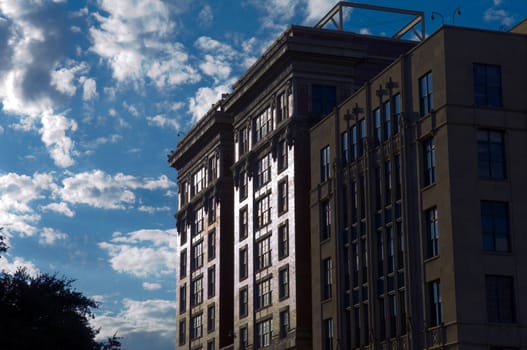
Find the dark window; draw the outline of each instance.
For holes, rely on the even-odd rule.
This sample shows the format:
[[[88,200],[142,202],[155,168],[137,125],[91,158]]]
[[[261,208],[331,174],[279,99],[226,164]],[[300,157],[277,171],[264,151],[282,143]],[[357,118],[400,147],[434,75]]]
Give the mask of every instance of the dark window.
[[[243,327],[239,329],[240,338],[239,339],[240,345],[239,343],[240,350],[246,350],[248,346],[248,329],[247,327]]]
[[[502,105],[501,66],[473,63],[474,85],[474,103],[478,106],[484,106],[501,107]]]
[[[493,322],[510,323],[515,322],[515,310],[514,293],[513,278],[508,276],[498,276],[488,275],[486,278],[486,293],[487,305],[488,321]]]
[[[239,157],[246,153],[247,152],[249,148],[248,135],[248,130],[247,128],[243,128],[239,131],[238,138],[238,143]]]
[[[204,166],[203,166],[192,175],[191,193],[191,197],[192,197],[200,193],[207,185],[206,170]]]
[[[336,87],[332,86],[318,85],[312,85],[312,108],[313,116],[318,118],[324,116],[328,114],[333,110],[336,105]]]
[[[271,336],[272,332],[271,319],[266,319],[268,320],[261,321],[256,323],[256,348],[258,349],[268,347],[271,345]]]
[[[288,207],[288,188],[287,177],[286,179],[278,183],[278,213],[281,214],[287,211]]]
[[[262,281],[256,283],[255,294],[256,292],[256,303],[255,308],[260,309],[271,305],[272,303],[271,283],[271,279],[269,278]]]
[[[324,182],[328,180],[330,176],[330,146],[328,145],[321,149],[320,154],[320,176],[321,182]]]
[[[209,225],[215,222],[216,220],[216,205],[215,200],[213,196],[212,196],[207,199],[208,213],[208,223]]]
[[[199,242],[195,244],[192,246],[191,255],[191,268],[193,271],[203,266],[203,241],[199,241]]]
[[[285,91],[279,94],[278,94],[276,102],[276,117],[277,123],[289,117],[288,100],[288,95]]]
[[[349,138],[349,133],[348,131],[344,131],[341,135],[341,160],[342,164],[346,164],[350,161]]]
[[[215,231],[213,230],[208,233],[208,245],[207,250],[208,260],[210,261],[214,259],[215,258],[216,246],[216,238]]]
[[[271,154],[269,153],[264,156],[258,160],[257,165],[255,181],[255,185],[257,189],[258,188],[269,182],[271,179]]]
[[[321,241],[328,239],[331,235],[331,212],[330,203],[328,199],[327,201],[321,202],[320,205],[320,233]]]
[[[248,277],[248,252],[247,247],[245,247],[239,250],[239,279],[240,281]]]
[[[289,295],[289,270],[288,268],[284,268],[279,271],[279,297],[280,299],[287,298]]]
[[[429,322],[429,326],[432,327],[440,325],[443,321],[442,316],[442,302],[440,290],[440,280],[436,280],[429,283],[429,318],[430,318]]]
[[[364,150],[364,145],[367,138],[366,126],[365,119],[362,119],[358,121],[359,129],[359,138],[358,151],[358,155],[360,158],[363,154]]]
[[[267,267],[271,266],[271,237],[270,235],[256,242],[256,263],[255,270],[260,270]]]
[[[204,207],[201,207],[196,210],[195,215],[194,227],[195,229],[193,233],[193,235],[201,233],[204,229],[204,220],[205,212]]]
[[[192,281],[191,284],[191,306],[195,306],[201,304],[203,301],[203,277],[198,277],[198,278]]]
[[[401,101],[400,94],[396,94],[398,95],[393,96],[393,110],[394,114],[393,129],[393,133],[396,134],[399,132],[401,113]]]
[[[500,131],[488,130],[478,130],[478,173],[481,178],[490,179],[504,179],[506,175],[505,148],[504,139],[504,133]]]
[[[383,104],[383,110],[384,124],[383,122],[384,130],[384,140],[386,140],[390,138],[392,134],[391,104],[389,100]]]
[[[187,276],[187,250],[185,249],[183,250],[182,251],[180,257],[180,278],[183,278]]]
[[[187,241],[187,228],[186,224],[184,220],[182,220],[180,224],[181,229],[182,228],[180,232],[180,245],[183,246]]]
[[[324,326],[323,333],[324,338],[323,343],[323,349],[326,350],[332,350],[333,348],[333,323],[331,318],[323,320],[323,328]]]
[[[216,286],[216,275],[215,266],[214,266],[208,269],[207,283],[208,281],[207,288],[208,298],[212,298],[215,294]]]
[[[508,203],[504,202],[488,201],[481,201],[481,222],[483,241],[483,249],[489,251],[499,251],[506,252],[510,251],[509,224],[508,207]]]
[[[214,339],[207,341],[207,350],[215,350],[215,339]]]
[[[384,188],[385,205],[387,205],[391,204],[392,181],[392,165],[390,160],[386,160],[384,166]]]
[[[434,207],[425,211],[426,232],[427,240],[427,256],[431,257],[439,255],[439,238],[438,221],[438,217],[437,208]]]
[[[247,207],[245,207],[240,210],[239,215],[239,230],[240,240],[241,240],[245,239],[248,235],[248,212]]]
[[[196,315],[192,316],[191,321],[191,336],[190,334],[191,339],[195,339],[200,338],[203,334],[202,315],[201,313]]]
[[[280,140],[278,144],[278,170],[279,172],[287,168],[288,164],[288,148],[286,140]]]
[[[423,142],[423,182],[424,186],[428,186],[436,181],[435,174],[436,161],[435,150],[435,142],[433,138],[429,138]]]
[[[327,258],[322,261],[322,300],[325,300],[331,298],[332,294],[332,269],[331,258]]]
[[[431,112],[433,108],[433,97],[432,90],[433,92],[432,76],[432,72],[429,72],[423,76],[419,80],[419,90],[420,112],[420,116],[424,116]]]
[[[278,256],[280,259],[285,257],[288,256],[289,247],[288,242],[289,242],[288,225],[286,221],[285,223],[279,226],[278,231]]]
[[[186,319],[182,319],[179,323],[179,345],[181,345],[185,344],[186,340]]]
[[[239,314],[240,318],[242,318],[248,315],[248,291],[247,287],[245,287],[239,290]]]
[[[215,154],[213,156],[209,158],[208,163],[208,177],[209,183],[211,183],[215,180],[216,180],[218,176],[217,169],[218,171],[217,164],[218,160]]]
[[[381,110],[378,108],[373,111],[374,124],[374,145],[379,145],[382,141],[382,136],[381,115]]]
[[[215,327],[215,306],[213,305],[207,307],[207,331],[210,332],[214,331]]]
[[[187,302],[187,291],[186,284],[184,284],[184,285],[180,287],[179,300],[179,309],[180,313],[182,313],[186,312]]]
[[[284,311],[280,311],[280,338],[284,338],[288,335],[289,329],[289,310],[282,310]]]
[[[264,111],[253,120],[254,139],[254,143],[258,142],[270,132],[272,131],[273,127],[272,112],[270,107],[267,107]]]
[[[256,217],[255,228],[260,229],[271,223],[271,206],[270,204],[271,196],[272,195],[268,194],[257,200],[256,207],[256,214],[255,219]]]
[[[358,152],[359,146],[359,141],[358,128],[357,123],[350,128],[351,138],[351,151],[350,153],[351,161],[355,161],[358,157],[359,156]]]
[[[240,171],[239,176],[239,200],[242,201],[247,197],[248,193],[247,176],[247,172],[245,171]]]

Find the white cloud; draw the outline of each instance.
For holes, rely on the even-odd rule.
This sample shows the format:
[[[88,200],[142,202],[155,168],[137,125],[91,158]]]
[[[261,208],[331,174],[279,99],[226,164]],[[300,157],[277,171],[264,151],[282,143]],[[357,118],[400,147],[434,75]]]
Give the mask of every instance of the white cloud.
[[[44,211],[50,211],[64,215],[71,218],[75,216],[75,212],[69,208],[67,204],[63,202],[59,202],[61,203],[52,203],[39,207]]]
[[[225,79],[229,77],[231,73],[232,69],[231,69],[230,65],[221,58],[217,56],[205,55],[205,61],[199,65],[201,70],[207,75],[213,77],[217,81]]]
[[[295,14],[296,9],[300,2],[299,0],[271,0],[265,1],[249,0],[249,3],[264,13],[264,15],[261,19],[263,28],[268,28],[277,31],[282,31],[288,25]]]
[[[16,272],[18,268],[24,267],[31,276],[36,276],[39,272],[34,263],[25,259],[21,257],[16,257],[10,262],[9,257],[3,256],[0,260],[0,271],[4,271],[8,273],[12,274]]]
[[[159,126],[157,127],[165,128],[165,127],[174,129],[174,130],[178,131],[180,130],[180,126],[177,120],[168,118],[166,116],[162,115],[157,115],[153,117],[147,117],[149,124],[150,125]]]
[[[303,0],[307,5],[305,9],[306,11],[306,16],[305,23],[314,24],[320,20],[336,3],[325,0]]]
[[[172,210],[173,208],[166,206],[162,207],[158,207],[146,206],[143,205],[138,207],[138,210],[142,212],[146,212],[151,214],[157,212],[164,212]]]
[[[52,228],[46,227],[45,227],[40,234],[40,236],[39,243],[45,245],[52,245],[58,240],[65,240],[68,236],[68,235]]]
[[[366,35],[370,35],[372,34],[369,28],[363,27],[365,28],[360,28],[359,33],[362,34]]]
[[[107,313],[96,317],[92,322],[93,327],[102,330],[97,336],[97,340],[102,340],[112,336],[117,332],[119,336],[126,338],[135,333],[157,333],[159,337],[169,338],[173,339],[175,337],[176,321],[176,303],[172,300],[166,300],[156,299],[140,301],[129,299],[123,299],[123,310],[116,314]]]
[[[198,16],[198,21],[199,21],[201,25],[210,26],[214,20],[214,16],[211,8],[210,5],[206,4],[199,13]]]
[[[74,84],[76,74],[86,71],[87,67],[85,63],[82,63],[68,68],[64,67],[59,69],[51,71],[51,85],[55,87],[58,91],[65,94],[69,96],[75,95],[77,87]]]
[[[501,9],[490,8],[485,11],[484,16],[484,20],[488,22],[492,22],[496,21],[498,22],[502,25],[508,27],[512,25],[515,21],[515,20],[514,16],[507,14],[509,13],[505,10]]]
[[[194,97],[189,99],[189,110],[193,117],[193,122],[197,122],[201,118],[210,110],[212,106],[221,99],[222,94],[230,92],[231,88],[232,82],[230,82],[225,84],[213,87],[213,88],[206,87],[202,87],[198,89]]]
[[[98,96],[96,88],[96,82],[93,78],[88,78],[84,80],[83,85],[83,99],[84,101],[88,101],[97,97]]]
[[[145,282],[144,281],[142,285],[143,289],[152,291],[153,290],[158,290],[162,288],[162,285],[158,283],[154,283]]]
[[[66,131],[76,131],[77,127],[77,123],[73,120],[69,119],[62,115],[55,115],[50,112],[45,112],[41,119],[42,127],[40,130],[41,138],[43,142],[47,147],[51,157],[57,166],[64,167],[68,167],[74,164],[74,161],[72,157],[75,154],[73,142],[70,137],[66,136]]]
[[[502,0],[493,0],[494,6],[499,6],[502,2]]]
[[[118,272],[130,274],[139,277],[170,275],[174,273],[175,269],[175,247],[172,241],[175,234],[175,230],[139,230],[127,234],[115,233],[111,241],[99,243],[99,247],[107,251],[110,256],[110,263],[113,269]]]

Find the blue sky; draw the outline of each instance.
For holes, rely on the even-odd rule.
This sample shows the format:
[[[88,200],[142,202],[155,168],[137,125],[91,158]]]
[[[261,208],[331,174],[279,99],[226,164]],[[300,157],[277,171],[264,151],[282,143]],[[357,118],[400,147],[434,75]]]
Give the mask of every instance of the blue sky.
[[[0,225],[11,249],[0,261],[0,268],[12,271],[17,266],[26,266],[31,272],[43,271],[75,278],[77,289],[102,303],[93,325],[102,328],[101,337],[118,332],[123,338],[126,349],[172,349],[175,336],[175,248],[176,172],[167,165],[167,157],[180,138],[236,80],[289,24],[314,25],[337,1],[309,0],[242,0],[236,1],[180,0],[172,1],[150,0],[0,0]],[[457,25],[499,30],[507,29],[527,16],[527,0],[475,0],[459,2],[435,0],[431,1],[397,1],[398,7],[425,11],[427,33],[433,32],[442,22],[440,16],[430,20],[432,10],[442,14],[445,23],[451,24],[454,9],[461,4],[461,14],[453,19]],[[349,30],[384,36],[391,25],[406,24],[405,18],[395,20],[381,18],[373,13],[348,13]],[[394,1],[370,0],[371,5],[394,6]]]

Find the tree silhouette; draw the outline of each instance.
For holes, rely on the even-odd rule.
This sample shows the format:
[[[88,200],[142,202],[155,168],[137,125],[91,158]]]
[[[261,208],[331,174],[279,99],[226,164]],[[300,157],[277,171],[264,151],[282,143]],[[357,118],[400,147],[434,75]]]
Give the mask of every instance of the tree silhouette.
[[[8,247],[7,246],[4,241],[4,238],[1,234],[0,237],[0,253],[2,253],[6,252]],[[3,227],[0,227],[0,233],[3,229]],[[1,259],[1,254],[0,257]]]

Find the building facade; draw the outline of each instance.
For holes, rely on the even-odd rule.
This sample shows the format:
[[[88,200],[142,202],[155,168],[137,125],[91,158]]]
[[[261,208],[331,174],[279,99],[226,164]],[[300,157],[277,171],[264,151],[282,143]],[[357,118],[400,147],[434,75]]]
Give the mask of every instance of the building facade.
[[[233,299],[234,283],[232,273],[227,273],[233,270],[233,250],[227,248],[233,246],[233,209],[233,185],[230,167],[233,161],[233,139],[232,118],[222,111],[218,102],[177,145],[177,150],[169,156],[169,164],[178,171],[179,192],[176,218],[178,235],[176,239],[177,261],[176,277],[177,281],[177,330],[176,349],[219,349],[232,343],[232,335],[233,311],[231,307],[220,307],[222,303]]]
[[[403,55],[357,91],[331,114],[311,129],[311,187],[310,194],[313,349],[408,348],[518,349],[527,347],[527,305],[521,296],[527,295],[526,238],[522,233],[527,219],[527,166],[527,103],[524,86],[527,82],[527,33],[520,24],[511,32],[497,32],[445,26]]]

